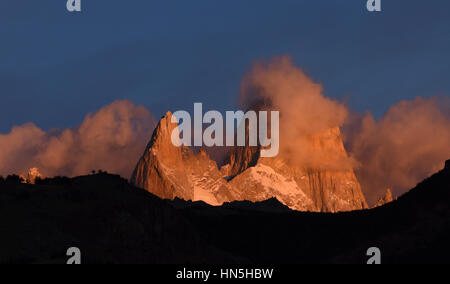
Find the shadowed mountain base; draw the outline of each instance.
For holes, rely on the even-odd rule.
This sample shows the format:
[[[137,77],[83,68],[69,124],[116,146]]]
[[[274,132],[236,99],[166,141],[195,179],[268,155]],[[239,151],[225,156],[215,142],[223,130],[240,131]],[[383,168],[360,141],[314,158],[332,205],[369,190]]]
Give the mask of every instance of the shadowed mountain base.
[[[213,207],[200,202],[164,201],[143,190],[131,186],[121,177],[104,174],[68,179],[48,180],[37,185],[0,182],[0,263],[63,263],[68,259],[65,255],[67,248],[75,246],[82,250],[82,262],[119,263],[348,263],[365,263],[368,258],[365,253],[369,247],[377,247],[381,250],[383,263],[430,263],[447,262],[447,256],[450,252],[450,208],[450,169],[447,162],[445,169],[422,182],[415,188],[395,201],[384,206],[369,210],[335,214],[294,212],[282,205],[274,199],[258,203],[245,202],[227,203],[220,207]]]

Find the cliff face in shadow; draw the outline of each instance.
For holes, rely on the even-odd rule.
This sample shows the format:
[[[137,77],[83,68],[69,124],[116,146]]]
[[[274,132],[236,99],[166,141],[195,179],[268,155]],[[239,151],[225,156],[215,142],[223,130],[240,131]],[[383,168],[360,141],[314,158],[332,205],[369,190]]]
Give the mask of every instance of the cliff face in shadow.
[[[67,248],[75,246],[81,249],[83,263],[264,263],[268,264],[291,263],[365,263],[368,258],[365,253],[369,247],[377,247],[381,250],[383,263],[433,263],[446,262],[450,249],[448,242],[450,235],[450,166],[424,181],[405,195],[390,203],[375,209],[334,214],[328,213],[305,213],[293,211],[274,199],[257,203],[247,201],[228,203],[216,208],[201,202],[187,202],[177,199],[173,201],[162,200],[141,189],[135,188],[119,177],[105,174],[87,176],[70,179],[54,179],[32,185],[0,181],[0,263],[65,263]]]

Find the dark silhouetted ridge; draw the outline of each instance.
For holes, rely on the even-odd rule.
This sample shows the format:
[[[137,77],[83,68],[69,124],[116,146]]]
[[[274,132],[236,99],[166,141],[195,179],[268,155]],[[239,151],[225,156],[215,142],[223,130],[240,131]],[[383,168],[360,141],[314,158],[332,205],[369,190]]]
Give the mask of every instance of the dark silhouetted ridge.
[[[261,202],[242,201],[229,203],[216,207],[200,202],[188,202],[178,199],[171,201],[161,199],[144,190],[131,186],[126,179],[105,173],[73,178],[44,179],[35,185],[0,181],[0,222],[2,229],[0,236],[0,263],[66,263],[66,249],[73,246],[81,248],[84,263],[253,263],[271,264],[294,263],[367,263],[367,248],[377,247],[382,251],[382,263],[445,263],[450,252],[450,169],[448,160],[443,170],[426,179],[409,192],[388,204],[374,209],[340,213],[313,213],[292,211],[274,198]]]

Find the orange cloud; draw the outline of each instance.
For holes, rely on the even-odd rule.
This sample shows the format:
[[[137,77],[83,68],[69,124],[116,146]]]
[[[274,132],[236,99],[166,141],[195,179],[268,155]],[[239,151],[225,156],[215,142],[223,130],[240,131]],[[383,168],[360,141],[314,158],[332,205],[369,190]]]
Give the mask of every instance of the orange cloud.
[[[0,146],[2,150],[0,154],[0,174],[22,173],[33,167],[39,167],[42,173],[47,176],[63,175],[74,176],[86,174],[93,170],[101,169],[113,173],[118,173],[125,177],[129,177],[147,142],[155,125],[155,121],[149,111],[141,106],[135,106],[128,100],[114,102],[104,107],[94,114],[88,114],[80,126],[74,129],[66,129],[57,134],[46,133],[33,124],[27,124],[13,128],[9,134],[0,135]]]
[[[395,105],[377,122],[370,113],[364,116],[349,112],[344,104],[326,97],[322,93],[322,86],[309,78],[301,69],[294,66],[288,56],[276,58],[269,62],[255,64],[245,77],[241,89],[240,103],[245,109],[258,105],[280,111],[280,156],[297,166],[330,169],[346,169],[350,167],[356,169],[357,176],[370,204],[385,193],[387,188],[391,188],[396,196],[410,189],[425,178],[441,169],[444,161],[450,157],[450,98],[446,96],[429,99],[418,98],[412,101],[403,101]],[[341,146],[334,139],[334,135],[324,135],[328,129],[335,129],[339,127],[345,129],[344,141],[350,153],[350,158],[336,150]]]
[[[342,140],[336,139],[340,136],[338,128],[343,125],[348,114],[346,107],[341,103],[324,96],[322,92],[322,86],[311,79],[299,68],[295,67],[292,63],[290,57],[277,57],[268,63],[256,63],[242,81],[240,103],[245,108],[251,108],[256,105],[265,107],[280,112],[280,156],[286,161],[298,167],[339,170],[352,168],[354,163],[350,158],[346,156],[343,150]]]
[[[412,101],[403,101],[391,107],[389,111],[377,122],[370,113],[358,118],[349,126],[347,140],[349,148],[354,156],[362,165],[356,171],[358,176],[369,201],[373,202],[389,188],[393,190],[395,195],[399,195],[410,189],[425,178],[443,168],[444,161],[450,157],[450,126],[449,97],[427,99],[417,98]]]

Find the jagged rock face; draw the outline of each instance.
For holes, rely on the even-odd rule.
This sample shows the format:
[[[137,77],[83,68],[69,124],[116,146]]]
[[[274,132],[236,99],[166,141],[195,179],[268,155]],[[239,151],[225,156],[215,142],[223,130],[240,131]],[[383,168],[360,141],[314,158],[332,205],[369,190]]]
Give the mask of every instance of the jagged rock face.
[[[302,211],[330,212],[347,211],[368,208],[365,199],[353,170],[328,170],[297,167],[287,164],[282,157],[270,158],[261,158],[259,154],[259,147],[235,147],[229,154],[226,165],[219,170],[216,163],[210,159],[204,151],[194,154],[192,150],[186,147],[174,147],[171,142],[171,131],[176,131],[177,125],[171,123],[172,114],[168,112],[161,120],[154,132],[152,138],[134,172],[131,181],[134,185],[145,189],[162,198],[169,199],[178,198],[195,201],[204,201],[212,205],[220,205],[226,202],[246,200],[256,202],[275,198],[292,209]],[[334,147],[342,156],[346,154],[338,128],[331,130],[316,139],[318,147]]]
[[[389,203],[393,201],[393,198],[392,193],[390,189],[387,189],[387,190],[384,196],[380,198],[377,202],[374,207],[379,207]]]
[[[131,183],[139,187],[143,188],[164,199],[173,199],[177,197],[187,200],[199,201],[201,200],[213,205],[219,205],[224,202],[233,201],[233,197],[215,162],[211,160],[204,151],[194,154],[190,148],[184,147],[176,147],[172,144],[171,139],[172,131],[178,131],[177,124],[171,123],[172,115],[169,111],[160,121],[153,134],[152,138],[131,177]]]
[[[172,131],[176,131],[177,125],[171,123],[172,114],[168,112],[165,117],[161,119],[154,132],[150,142],[147,147],[144,154],[138,163],[131,179],[131,183],[148,190],[163,199],[173,199],[178,196],[191,201],[194,197],[194,191],[188,180],[188,175],[184,166],[182,153],[189,150],[183,147],[175,147],[171,142],[171,137]]]
[[[325,169],[295,166],[287,163],[287,157],[278,156],[274,158],[260,158],[258,147],[235,147],[230,154],[229,162],[237,164],[231,166],[230,175],[235,178],[230,182],[241,194],[241,199],[260,201],[271,197],[275,197],[286,205],[295,210],[304,211],[332,212],[357,210],[368,208],[359,183],[352,169]],[[312,144],[317,150],[332,149],[337,156],[347,157],[341,136],[339,128],[334,128],[312,138]]]

